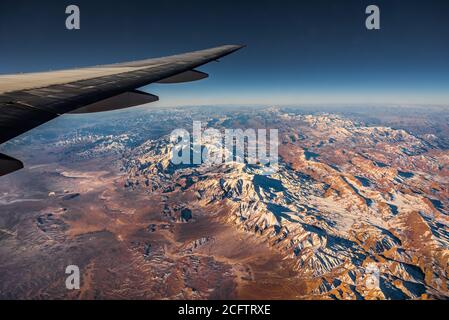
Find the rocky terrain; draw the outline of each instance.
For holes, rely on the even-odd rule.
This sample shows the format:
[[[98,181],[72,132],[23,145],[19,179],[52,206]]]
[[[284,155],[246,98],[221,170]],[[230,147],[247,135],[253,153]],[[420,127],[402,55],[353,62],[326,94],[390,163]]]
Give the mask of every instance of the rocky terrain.
[[[414,298],[442,298],[448,295],[449,249],[448,214],[449,158],[447,150],[438,149],[431,137],[416,137],[403,130],[397,130],[386,127],[368,127],[340,116],[330,115],[295,115],[284,113],[273,113],[269,118],[272,122],[283,121],[282,142],[280,149],[281,165],[278,172],[269,176],[260,175],[257,167],[234,163],[215,166],[177,167],[170,162],[172,146],[167,138],[146,143],[135,149],[124,166],[129,175],[126,187],[147,189],[153,196],[157,193],[168,199],[180,193],[193,192],[195,200],[173,207],[164,207],[164,213],[176,221],[186,209],[193,218],[196,210],[205,210],[224,223],[230,223],[274,247],[287,259],[292,260],[299,277],[307,282],[307,297],[325,297],[342,299],[371,298],[393,299]],[[367,290],[363,281],[365,268],[371,263],[376,263],[381,270],[380,290]],[[214,125],[219,127],[228,119],[224,119]],[[218,214],[216,208],[227,208]]]
[[[26,160],[26,170],[2,178],[0,182],[0,298],[109,299],[226,299],[230,298],[269,299],[449,299],[449,153],[447,145],[448,118],[441,109],[397,113],[368,112],[364,115],[352,109],[268,108],[210,108],[167,109],[111,115],[96,121],[84,118],[63,119],[4,146],[2,151]],[[260,166],[238,163],[225,163],[218,165],[172,165],[169,133],[176,128],[191,130],[194,119],[216,129],[279,128],[279,166],[276,172],[266,175]],[[65,290],[65,266],[76,263],[82,271],[82,289],[74,292]],[[379,286],[370,286],[368,280],[373,265],[379,272]]]

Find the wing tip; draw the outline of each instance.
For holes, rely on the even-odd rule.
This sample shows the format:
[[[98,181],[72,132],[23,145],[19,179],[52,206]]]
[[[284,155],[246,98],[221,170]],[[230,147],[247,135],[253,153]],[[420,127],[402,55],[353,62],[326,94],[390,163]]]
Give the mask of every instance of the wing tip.
[[[227,44],[229,45],[224,45],[217,47],[213,48],[216,49],[223,49],[229,51],[231,53],[244,48],[248,45],[242,44]]]
[[[232,46],[235,50],[239,50],[244,48],[248,46],[245,44],[236,44],[234,45],[230,45],[231,48]]]
[[[228,55],[233,53],[246,47],[246,45],[239,44],[239,45],[234,44],[232,45],[225,45],[209,49],[212,50],[218,50],[215,52],[218,52],[222,54],[222,56]]]

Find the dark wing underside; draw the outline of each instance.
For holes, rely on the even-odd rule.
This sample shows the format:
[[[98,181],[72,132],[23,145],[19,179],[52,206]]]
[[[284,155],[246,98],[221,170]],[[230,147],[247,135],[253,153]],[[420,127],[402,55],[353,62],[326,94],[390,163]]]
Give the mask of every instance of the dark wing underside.
[[[114,110],[115,106],[111,106],[118,101],[123,104],[125,99],[131,99],[135,105],[157,100],[157,97],[134,90],[154,82],[172,83],[197,80],[208,76],[193,69],[227,55],[241,48],[241,46],[223,46],[216,48],[161,58],[89,68],[41,73],[0,76],[0,144],[57,117],[62,114],[82,109],[94,111]],[[102,100],[108,102],[101,105]]]

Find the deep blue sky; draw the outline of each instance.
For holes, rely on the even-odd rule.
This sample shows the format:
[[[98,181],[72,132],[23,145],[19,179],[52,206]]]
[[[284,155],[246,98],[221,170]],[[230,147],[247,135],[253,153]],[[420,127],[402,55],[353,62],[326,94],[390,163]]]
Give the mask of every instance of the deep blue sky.
[[[25,72],[86,66],[154,57],[200,49],[223,44],[247,44],[247,48],[216,63],[203,67],[204,71],[211,73],[211,78],[197,83],[172,86],[152,85],[145,89],[161,96],[161,105],[246,103],[283,104],[358,102],[356,103],[426,103],[449,104],[449,1],[359,0],[268,1],[260,0],[222,1],[204,0],[182,1],[165,0],[157,1],[93,1],[77,0],[42,1],[0,0],[0,73]],[[65,29],[65,6],[76,3],[81,8],[81,31],[69,31]],[[381,10],[381,31],[368,31],[365,27],[365,7],[370,4],[377,4]]]

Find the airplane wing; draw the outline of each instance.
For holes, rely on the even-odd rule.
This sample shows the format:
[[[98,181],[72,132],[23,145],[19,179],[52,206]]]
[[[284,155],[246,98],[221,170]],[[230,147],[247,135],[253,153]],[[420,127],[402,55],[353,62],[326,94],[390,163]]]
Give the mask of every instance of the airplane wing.
[[[208,75],[194,69],[203,65],[239,50],[243,46],[228,45],[209,49],[160,58],[86,68],[37,73],[9,75],[0,75],[0,144],[55,118],[66,113],[92,113],[120,109],[157,101],[158,97],[136,89],[152,83],[178,83],[205,79]],[[0,176],[22,168],[22,163],[18,160],[0,154]]]

